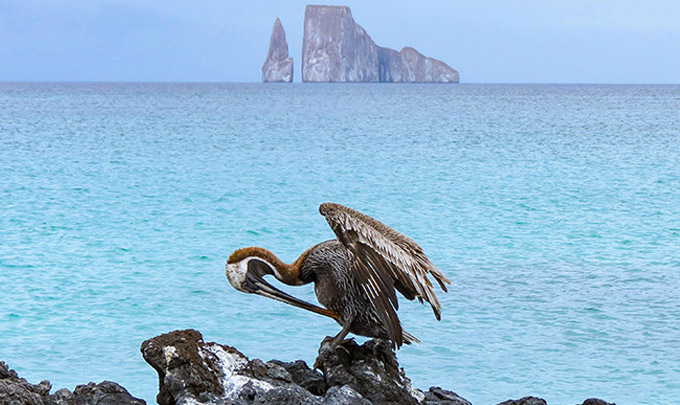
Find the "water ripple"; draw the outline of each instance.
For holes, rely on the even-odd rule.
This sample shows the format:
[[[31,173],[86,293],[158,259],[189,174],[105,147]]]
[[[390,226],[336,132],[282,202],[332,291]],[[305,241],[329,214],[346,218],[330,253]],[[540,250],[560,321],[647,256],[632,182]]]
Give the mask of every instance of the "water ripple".
[[[197,328],[206,338],[236,346],[252,357],[313,360],[319,340],[339,330],[334,322],[231,289],[223,276],[224,259],[234,248],[261,245],[290,262],[308,246],[334,236],[316,210],[319,202],[338,201],[369,213],[416,239],[454,283],[449,294],[442,295],[443,320],[438,324],[424,306],[402,305],[399,313],[406,328],[424,342],[401,350],[398,357],[416,386],[442,385],[479,404],[532,394],[554,403],[572,403],[594,395],[619,403],[653,404],[677,401],[680,377],[680,178],[680,86],[435,85],[306,85],[276,86],[228,84],[0,84],[0,337],[0,357],[32,382],[48,379],[57,387],[107,379],[117,381],[152,403],[157,385],[155,372],[141,360],[139,342],[172,329]],[[314,300],[310,286],[290,289],[303,299]]]

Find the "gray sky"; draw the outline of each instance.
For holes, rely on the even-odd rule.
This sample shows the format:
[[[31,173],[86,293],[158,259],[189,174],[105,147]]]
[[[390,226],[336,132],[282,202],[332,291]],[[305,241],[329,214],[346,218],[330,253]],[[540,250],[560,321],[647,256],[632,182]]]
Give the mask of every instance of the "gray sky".
[[[680,2],[672,0],[612,0],[518,1],[398,0],[394,1],[348,0],[338,4],[350,5],[356,23],[363,26],[377,44],[397,49],[411,45],[424,54],[444,61],[461,73],[461,82],[522,83],[680,83]],[[102,0],[0,0],[0,81],[194,81],[255,82],[260,80],[261,70],[274,20],[279,17],[283,24],[295,65],[295,81],[299,81],[304,1],[252,0],[248,1]]]

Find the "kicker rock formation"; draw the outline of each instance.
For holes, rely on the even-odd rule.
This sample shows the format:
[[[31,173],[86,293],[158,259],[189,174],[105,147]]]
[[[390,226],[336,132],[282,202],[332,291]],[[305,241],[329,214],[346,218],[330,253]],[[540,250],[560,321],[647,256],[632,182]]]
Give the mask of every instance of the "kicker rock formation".
[[[307,5],[305,12],[302,54],[302,82],[416,82],[459,83],[459,73],[441,61],[424,56],[411,47],[405,47],[399,52],[393,49],[377,46],[363,28],[354,22],[349,6],[331,6]]]
[[[354,22],[349,7],[345,6],[329,6],[308,5],[305,11],[302,55],[302,82],[378,82],[378,62],[377,47],[370,37],[363,28]]]
[[[378,51],[379,59],[379,72],[380,82],[401,82],[424,83],[459,83],[459,73],[441,61],[424,56],[412,47],[405,47],[399,52],[388,48],[380,47]]]
[[[273,26],[268,52],[266,59],[262,67],[262,82],[292,82],[293,78],[293,58],[288,56],[288,46],[286,39],[285,32],[278,17]]]

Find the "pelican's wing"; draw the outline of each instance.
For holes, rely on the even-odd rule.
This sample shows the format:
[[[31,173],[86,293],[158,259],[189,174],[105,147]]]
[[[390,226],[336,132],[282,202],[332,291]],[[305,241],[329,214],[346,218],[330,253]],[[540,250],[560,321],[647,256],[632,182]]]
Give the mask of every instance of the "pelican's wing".
[[[395,312],[398,306],[395,293],[395,287],[408,299],[418,298],[421,302],[425,300],[431,305],[436,318],[439,320],[441,307],[434,293],[432,285],[428,277],[428,273],[432,275],[442,289],[446,291],[445,283],[451,283],[427,258],[420,247],[414,241],[376,220],[350,208],[334,203],[323,203],[319,208],[320,213],[324,216],[338,239],[350,252],[353,264],[352,269],[367,295],[373,304],[387,329],[391,340],[398,343],[402,341],[401,328]]]

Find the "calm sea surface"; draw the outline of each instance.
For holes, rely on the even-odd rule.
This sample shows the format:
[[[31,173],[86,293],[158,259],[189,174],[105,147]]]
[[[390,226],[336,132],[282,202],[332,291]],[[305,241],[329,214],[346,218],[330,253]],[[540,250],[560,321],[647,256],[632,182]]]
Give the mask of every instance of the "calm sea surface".
[[[274,301],[233,291],[224,275],[224,259],[236,248],[253,245],[265,247],[289,262],[311,245],[334,237],[316,207],[325,200],[343,203],[375,217],[416,240],[453,283],[449,294],[440,294],[444,319],[437,323],[428,307],[403,300],[399,313],[405,328],[423,342],[400,350],[397,357],[416,387],[443,386],[480,405],[531,394],[545,398],[550,404],[573,404],[593,395],[620,404],[680,404],[680,86],[563,85],[46,84],[0,83],[0,358],[33,383],[49,378],[55,389],[89,381],[114,380],[153,404],[158,376],[138,353],[141,341],[173,329],[196,328],[209,340],[235,346],[252,358],[313,361],[321,338],[340,331],[335,322]],[[315,300],[311,286],[287,289],[306,300]]]

